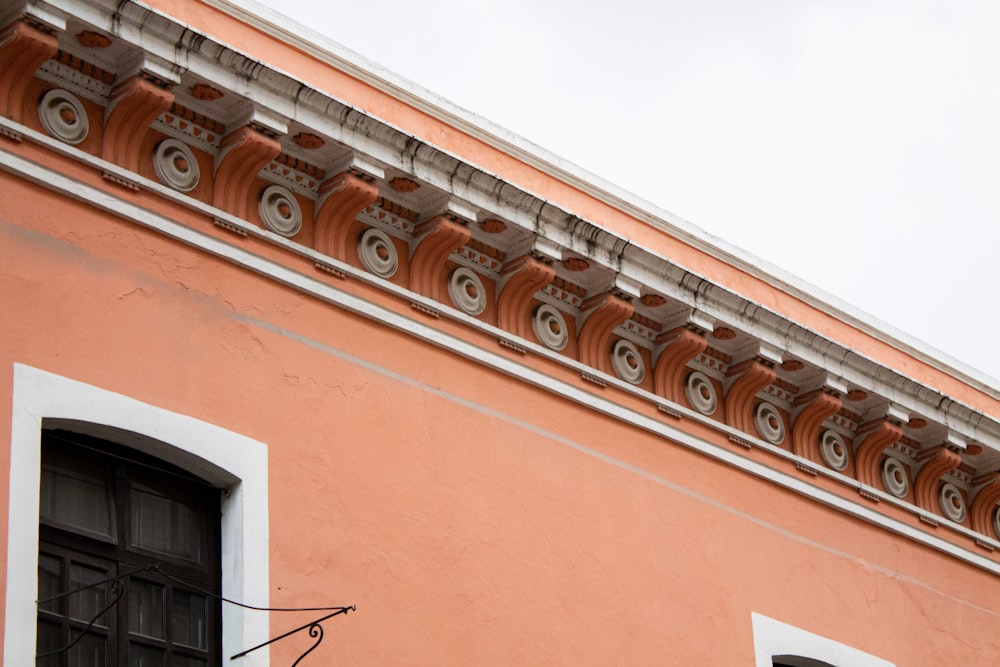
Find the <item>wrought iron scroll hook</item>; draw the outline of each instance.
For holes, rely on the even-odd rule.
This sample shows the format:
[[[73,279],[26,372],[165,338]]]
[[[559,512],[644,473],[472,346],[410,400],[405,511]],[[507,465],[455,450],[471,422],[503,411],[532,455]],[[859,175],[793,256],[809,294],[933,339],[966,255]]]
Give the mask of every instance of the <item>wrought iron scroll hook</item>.
[[[339,608],[327,615],[298,627],[242,652],[231,656],[230,660],[234,660],[242,657],[252,652],[288,637],[306,629],[310,637],[316,638],[316,640],[310,648],[300,655],[298,659],[293,663],[292,667],[297,667],[302,660],[320,644],[324,636],[324,632],[321,623],[335,616],[356,610],[356,606],[352,606]]]
[[[318,622],[314,622],[309,626],[308,631],[309,636],[317,638],[313,645],[309,648],[293,663],[292,667],[297,667],[304,658],[316,648],[317,648],[322,641],[324,636],[324,631],[321,624]]]

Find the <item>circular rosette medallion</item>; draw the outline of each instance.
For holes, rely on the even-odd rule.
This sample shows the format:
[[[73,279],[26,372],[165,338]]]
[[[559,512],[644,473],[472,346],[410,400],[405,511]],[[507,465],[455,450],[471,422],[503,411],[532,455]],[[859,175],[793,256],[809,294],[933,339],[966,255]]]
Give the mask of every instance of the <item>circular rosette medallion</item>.
[[[785,427],[779,411],[773,404],[766,402],[762,402],[757,406],[755,417],[755,425],[761,437],[772,444],[778,444],[782,443],[785,437]]]
[[[294,236],[300,229],[302,224],[302,216],[301,209],[295,197],[288,189],[278,185],[273,185],[264,189],[260,198],[259,211],[262,219],[269,230],[286,237]]]
[[[359,239],[359,255],[363,265],[370,272],[382,278],[389,278],[395,274],[398,268],[398,255],[396,249],[389,236],[380,230],[372,228],[364,232]]]
[[[637,347],[630,341],[621,338],[614,346],[612,352],[612,359],[614,370],[620,378],[632,384],[639,384],[645,377],[644,362]]]
[[[162,183],[178,191],[187,192],[197,186],[200,178],[200,171],[198,163],[191,149],[183,143],[175,139],[165,139],[159,143],[155,151],[153,161],[154,169],[157,176]]]
[[[46,131],[54,137],[68,144],[78,144],[86,138],[89,130],[89,121],[85,110],[80,100],[70,92],[62,89],[54,89],[46,93],[39,102],[38,111],[39,118]]]
[[[844,438],[838,433],[832,430],[826,430],[821,434],[820,449],[820,453],[826,465],[836,471],[842,471],[846,469],[848,465],[848,449]]]
[[[547,347],[557,351],[564,349],[568,342],[569,337],[566,322],[560,311],[553,306],[543,303],[536,311],[532,323],[534,332],[539,341]]]
[[[954,522],[959,523],[965,519],[967,513],[965,500],[960,491],[955,485],[947,482],[941,485],[939,493],[939,505],[945,517]]]
[[[905,498],[909,491],[909,479],[904,464],[895,458],[887,457],[883,463],[881,476],[884,486],[889,493],[898,498]]]
[[[481,314],[485,308],[487,300],[484,286],[478,275],[470,269],[463,267],[459,267],[452,272],[449,282],[448,289],[449,295],[454,305],[467,314],[475,316]]]
[[[692,407],[704,415],[712,415],[717,410],[718,404],[718,399],[716,390],[710,379],[701,372],[695,371],[688,376],[685,389],[686,395]]]

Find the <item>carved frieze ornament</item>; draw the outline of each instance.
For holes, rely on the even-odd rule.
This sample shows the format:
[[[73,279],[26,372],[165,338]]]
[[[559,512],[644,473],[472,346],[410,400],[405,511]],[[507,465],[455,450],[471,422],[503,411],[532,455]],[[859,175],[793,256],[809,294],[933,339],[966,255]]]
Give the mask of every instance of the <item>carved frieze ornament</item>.
[[[38,116],[43,126],[48,133],[59,140],[72,145],[80,144],[87,136],[89,131],[89,123],[86,111],[80,100],[73,94],[66,90],[60,89],[53,89],[46,93],[41,99],[38,106]]]
[[[190,148],[182,142],[175,139],[165,139],[158,144],[154,152],[153,161],[154,170],[159,180],[164,184],[178,191],[187,192],[196,187],[200,179],[200,170],[196,157]]]
[[[635,344],[625,339],[621,339],[615,343],[612,352],[612,364],[616,374],[622,379],[632,384],[639,384],[645,378],[645,367],[644,362]]]
[[[760,436],[766,441],[776,445],[780,444],[784,441],[785,435],[785,425],[778,409],[772,404],[768,402],[761,402],[757,407],[755,414],[755,425]]]
[[[938,496],[939,505],[942,513],[948,519],[957,523],[961,523],[965,519],[967,512],[966,502],[960,490],[953,484],[949,482],[946,482],[941,485]]]
[[[111,46],[112,42],[108,37],[100,33],[88,30],[84,30],[76,34],[77,39],[82,46],[89,48],[103,49]]]
[[[476,273],[466,267],[459,267],[452,272],[449,282],[448,289],[449,295],[454,305],[467,314],[475,316],[483,312],[487,304],[486,291],[482,281]]]
[[[368,271],[382,278],[390,278],[395,274],[398,268],[398,253],[389,236],[380,230],[372,228],[361,234],[358,245],[358,253],[362,263]]]
[[[881,475],[883,484],[886,490],[895,497],[902,499],[908,495],[909,491],[909,480],[905,466],[902,462],[893,457],[888,457],[883,461]]]
[[[695,371],[688,376],[685,391],[686,395],[691,406],[699,412],[707,416],[714,414],[718,406],[718,397],[715,387],[709,378],[701,372]]]
[[[820,440],[820,450],[821,456],[825,464],[832,469],[838,471],[842,471],[847,468],[849,462],[847,445],[843,437],[835,431],[828,429],[822,433]]]
[[[542,344],[551,349],[559,351],[565,348],[569,340],[569,336],[566,321],[558,309],[548,304],[542,304],[536,310],[532,322],[534,334]]]
[[[259,211],[261,218],[269,230],[286,237],[294,236],[301,229],[302,221],[302,214],[300,206],[292,192],[286,188],[278,185],[273,185],[264,189],[261,195],[259,205]]]

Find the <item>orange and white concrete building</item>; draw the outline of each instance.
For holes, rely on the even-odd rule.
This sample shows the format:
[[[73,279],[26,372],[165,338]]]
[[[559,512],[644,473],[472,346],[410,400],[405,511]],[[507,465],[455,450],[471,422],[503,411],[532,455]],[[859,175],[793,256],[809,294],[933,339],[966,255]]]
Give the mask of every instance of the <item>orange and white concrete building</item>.
[[[5,665],[293,665],[323,665],[670,665],[896,667],[1000,664],[1000,391],[974,372],[953,366],[784,276],[776,276],[670,214],[648,206],[335,45],[301,39],[294,25],[231,0],[11,0],[0,5],[0,492],[3,501],[2,649]]]

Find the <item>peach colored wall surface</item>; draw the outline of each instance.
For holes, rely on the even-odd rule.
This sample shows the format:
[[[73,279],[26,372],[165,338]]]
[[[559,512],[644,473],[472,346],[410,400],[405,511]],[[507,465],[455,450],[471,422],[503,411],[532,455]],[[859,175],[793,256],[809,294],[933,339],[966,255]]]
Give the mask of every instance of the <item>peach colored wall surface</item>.
[[[6,174],[0,174],[0,418],[9,420],[12,363],[27,364],[225,427],[269,444],[271,603],[276,606],[357,604],[358,610],[327,625],[327,639],[309,659],[314,664],[519,664],[750,665],[754,662],[750,615],[753,610],[906,666],[996,665],[1000,654],[1000,603],[995,576],[538,389],[141,228]],[[273,648],[272,664],[291,664],[307,640],[288,641]],[[348,283],[347,288],[406,313],[406,305]],[[273,634],[311,619],[272,615]],[[170,205],[140,191],[130,197],[171,214]],[[191,220],[205,234],[221,234],[205,220]],[[0,486],[6,485],[8,459],[2,456]],[[719,435],[702,428],[704,437],[725,444]]]

